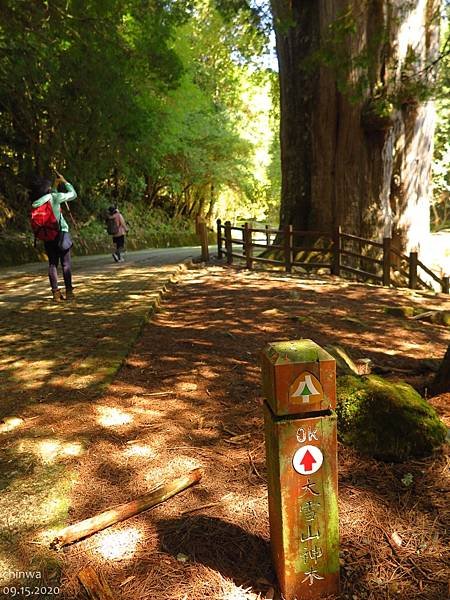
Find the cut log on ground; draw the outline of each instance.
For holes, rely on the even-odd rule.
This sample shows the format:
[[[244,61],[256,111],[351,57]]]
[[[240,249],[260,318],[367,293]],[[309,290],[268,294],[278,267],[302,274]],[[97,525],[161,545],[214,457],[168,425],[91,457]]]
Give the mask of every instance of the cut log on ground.
[[[116,523],[120,522],[138,514],[163,502],[194,484],[198,483],[202,477],[202,473],[200,469],[194,469],[185,476],[179,478],[174,481],[160,484],[147,494],[135,500],[118,506],[109,510],[70,526],[61,531],[59,535],[51,541],[50,548],[58,550],[65,546],[80,540],[106,528]]]
[[[88,595],[91,600],[116,600],[108,584],[102,575],[97,574],[93,568],[88,565],[78,572],[78,578],[85,589]]]

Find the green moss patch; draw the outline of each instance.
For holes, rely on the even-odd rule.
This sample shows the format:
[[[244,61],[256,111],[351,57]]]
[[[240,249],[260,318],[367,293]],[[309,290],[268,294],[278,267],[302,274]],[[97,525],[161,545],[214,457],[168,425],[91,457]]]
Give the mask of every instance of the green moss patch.
[[[385,307],[384,311],[388,314],[395,316],[409,318],[413,317],[415,313],[414,307],[410,306],[389,306]]]
[[[394,316],[410,319],[415,319],[445,326],[450,326],[450,311],[431,309],[419,306],[389,306],[384,309],[384,313]]]
[[[396,462],[405,460],[411,457],[423,457],[429,455],[444,443],[446,436],[446,429],[433,408],[409,385],[403,382],[393,383],[378,376],[357,377],[349,375],[338,378],[337,397],[338,430],[340,439],[344,444],[352,446],[360,452],[388,462]]]

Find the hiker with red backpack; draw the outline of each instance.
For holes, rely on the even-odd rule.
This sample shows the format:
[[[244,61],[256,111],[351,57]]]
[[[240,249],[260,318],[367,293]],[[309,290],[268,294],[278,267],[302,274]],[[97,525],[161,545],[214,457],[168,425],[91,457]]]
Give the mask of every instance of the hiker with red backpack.
[[[63,176],[56,172],[57,178],[54,183],[53,190],[51,180],[37,176],[32,183],[30,199],[32,203],[31,218],[31,225],[36,239],[44,240],[44,245],[48,258],[49,265],[48,274],[54,302],[60,302],[74,299],[72,280],[71,255],[71,248],[73,244],[69,232],[69,227],[62,213],[61,204],[75,199],[77,194],[74,188]],[[58,285],[57,266],[60,262],[62,268],[65,287],[65,298],[61,292]],[[65,192],[57,190],[64,186]]]

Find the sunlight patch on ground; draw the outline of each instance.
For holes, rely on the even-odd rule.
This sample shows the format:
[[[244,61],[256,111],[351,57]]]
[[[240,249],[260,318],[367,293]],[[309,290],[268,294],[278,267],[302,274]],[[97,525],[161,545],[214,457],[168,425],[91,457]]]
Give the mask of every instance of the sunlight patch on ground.
[[[26,337],[22,334],[12,333],[8,333],[10,334],[0,336],[0,341],[3,343],[14,343],[22,341]]]
[[[138,357],[133,356],[132,358],[128,358],[126,362],[126,366],[128,367],[137,368],[148,368],[148,361],[140,358]]]
[[[0,433],[3,433],[11,431],[15,429],[25,422],[21,418],[17,417],[5,417],[0,425]]]
[[[187,475],[192,470],[196,468],[201,468],[202,466],[197,459],[184,456],[176,457],[169,464],[153,465],[151,469],[144,474],[144,479],[152,485],[160,484],[163,481],[169,481],[173,479]],[[175,448],[174,453],[177,451]]]
[[[96,410],[98,414],[97,421],[99,424],[105,427],[109,427],[125,425],[131,423],[133,420],[133,416],[125,412],[113,407],[103,406],[97,406]]]
[[[35,359],[33,362],[21,360],[14,363],[15,372],[14,375],[15,380],[22,385],[24,389],[36,389],[42,386],[42,381],[53,371],[54,361],[44,360],[39,361]]]
[[[224,593],[223,600],[247,600],[255,598],[256,599],[251,587],[247,588],[237,587],[234,583],[230,581],[229,583],[232,588]]]
[[[135,527],[128,527],[128,528],[115,532],[104,532],[99,534],[94,551],[99,554],[104,558],[110,560],[119,560],[130,559],[134,556],[138,543],[142,537],[141,531]]]
[[[267,502],[267,495],[253,497],[249,496],[247,492],[242,495],[236,493],[230,492],[223,497],[221,501],[221,505],[223,509],[223,513],[227,515],[232,520],[236,517],[241,520],[245,515],[250,516],[255,515],[255,511],[259,512],[262,505],[262,510],[265,510]]]
[[[156,458],[157,453],[154,449],[149,446],[138,444],[134,444],[125,450],[125,455],[128,457],[139,457],[152,458]]]
[[[25,440],[19,443],[17,449],[19,453],[31,453],[38,457],[41,462],[45,464],[53,463],[59,460],[70,457],[82,455],[83,451],[83,445],[79,442],[65,442],[55,439],[47,438],[49,439],[37,440]]]

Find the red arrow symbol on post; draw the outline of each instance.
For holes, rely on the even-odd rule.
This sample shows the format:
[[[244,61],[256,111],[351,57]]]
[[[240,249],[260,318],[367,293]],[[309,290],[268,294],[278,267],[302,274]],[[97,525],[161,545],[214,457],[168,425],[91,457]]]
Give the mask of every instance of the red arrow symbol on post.
[[[306,451],[300,463],[300,465],[304,467],[305,472],[307,472],[312,471],[312,467],[316,462],[316,461],[313,456],[308,449]]]

